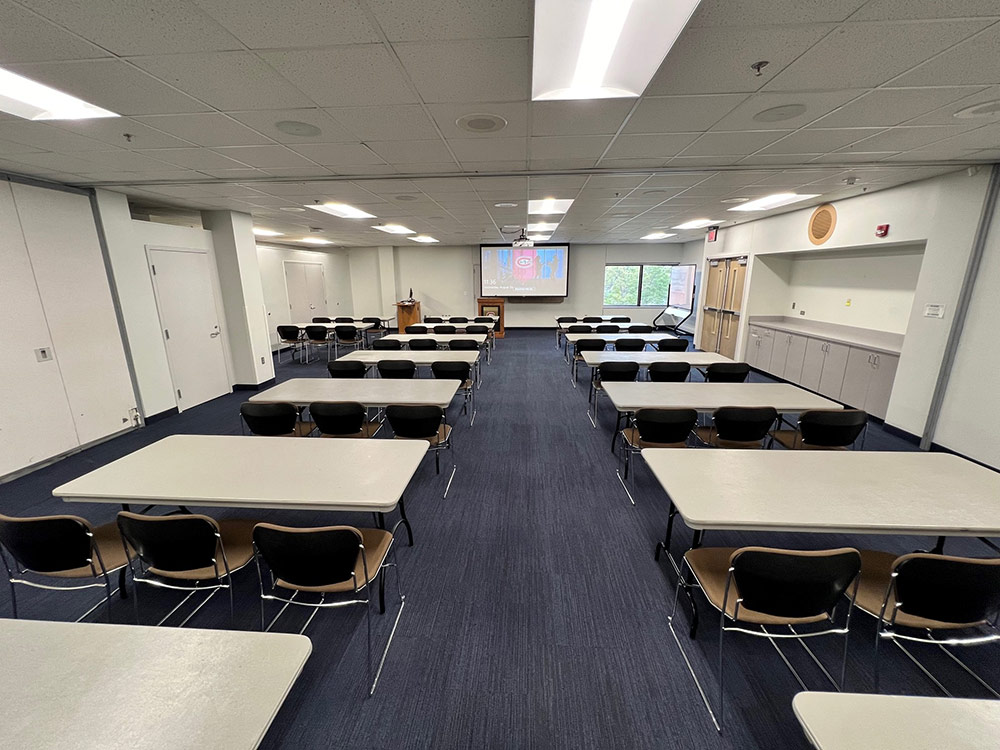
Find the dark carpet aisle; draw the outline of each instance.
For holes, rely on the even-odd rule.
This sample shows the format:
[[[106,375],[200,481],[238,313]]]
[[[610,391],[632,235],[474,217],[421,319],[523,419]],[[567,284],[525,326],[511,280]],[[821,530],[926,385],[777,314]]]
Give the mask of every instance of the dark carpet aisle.
[[[725,733],[716,734],[667,627],[674,590],[669,566],[654,562],[652,551],[666,524],[666,496],[640,465],[635,508],[630,505],[614,473],[616,462],[609,449],[613,409],[603,400],[600,429],[593,429],[586,415],[586,387],[574,390],[551,332],[511,332],[498,344],[492,366],[485,366],[474,428],[451,407],[458,472],[447,500],[440,497],[447,473],[435,477],[432,458],[424,462],[406,496],[417,546],[398,548],[407,602],[375,696],[367,698],[363,614],[320,611],[307,632],[313,642],[313,654],[262,745],[267,748],[721,748],[730,750],[808,748],[790,707],[797,685],[767,642],[735,635],[727,639]],[[238,405],[247,394],[232,394],[87,451],[0,488],[1,506],[9,514],[79,513],[97,522],[112,520],[116,507],[68,505],[49,496],[54,486],[171,433],[239,433]],[[706,544],[731,545],[749,543],[808,548],[849,544],[904,551],[930,545],[926,539],[907,538],[720,534],[708,536]],[[863,615],[856,615],[848,672],[848,690],[871,690],[874,627]],[[702,602],[703,625],[696,642],[686,641],[692,659],[715,696],[718,622]],[[933,689],[901,656],[885,651],[882,691],[933,695]],[[21,597],[25,617],[74,619],[85,599],[28,592]],[[257,576],[252,566],[236,574],[236,628],[258,628]],[[339,523],[370,525],[370,516],[274,512],[260,517],[296,525]],[[142,622],[156,622],[177,599],[143,590],[140,596]],[[229,627],[228,605],[219,596],[190,623],[196,627]],[[374,614],[376,651],[380,651],[396,612],[395,579],[390,571],[387,615]],[[811,687],[824,689],[823,678],[796,644],[786,648]],[[1000,672],[993,648],[980,648],[971,656],[995,683]],[[325,365],[280,365],[278,377],[325,376]],[[910,449],[875,427],[868,434],[867,449]],[[960,695],[982,696],[952,670],[943,672]],[[814,644],[829,665],[837,664],[840,641]],[[132,601],[115,601],[112,617],[118,622],[132,622]],[[974,542],[953,541],[948,551],[986,555]],[[306,613],[284,616],[277,629],[298,630]],[[691,534],[680,524],[673,549],[680,554]],[[156,691],[136,675],[135,689]],[[329,482],[337,483],[337,466],[330,466]],[[294,492],[295,472],[288,471],[289,490]],[[9,617],[6,597],[0,612]]]

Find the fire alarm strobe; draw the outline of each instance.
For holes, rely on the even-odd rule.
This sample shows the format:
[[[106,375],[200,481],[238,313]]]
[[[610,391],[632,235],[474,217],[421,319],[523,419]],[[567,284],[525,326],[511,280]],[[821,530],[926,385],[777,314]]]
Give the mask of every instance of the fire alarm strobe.
[[[880,238],[888,236],[889,230],[889,224],[885,224],[881,225],[878,225],[875,230],[875,236]]]

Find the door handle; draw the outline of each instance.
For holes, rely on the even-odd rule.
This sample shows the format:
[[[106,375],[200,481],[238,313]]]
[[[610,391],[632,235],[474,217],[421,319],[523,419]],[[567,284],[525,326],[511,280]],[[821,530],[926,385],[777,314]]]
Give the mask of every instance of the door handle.
[[[219,336],[220,334],[219,330],[214,332],[210,333],[210,337],[214,338]]]

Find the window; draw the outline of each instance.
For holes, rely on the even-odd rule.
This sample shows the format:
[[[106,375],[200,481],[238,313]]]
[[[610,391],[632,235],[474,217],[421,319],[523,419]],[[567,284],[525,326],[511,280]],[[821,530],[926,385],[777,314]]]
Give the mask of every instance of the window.
[[[604,307],[629,306],[650,306],[665,307],[668,303],[672,265],[652,264],[636,265],[606,265],[605,270],[604,299]]]

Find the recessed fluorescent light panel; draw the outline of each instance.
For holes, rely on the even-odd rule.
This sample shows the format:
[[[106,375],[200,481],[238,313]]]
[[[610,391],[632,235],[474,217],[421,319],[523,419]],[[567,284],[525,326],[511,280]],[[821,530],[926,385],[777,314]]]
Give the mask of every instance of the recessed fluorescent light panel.
[[[440,241],[435,238],[427,235],[418,235],[413,237],[407,238],[414,241],[422,243],[436,243]]]
[[[565,214],[573,203],[573,199],[559,199],[548,198],[540,200],[529,200],[528,215],[544,215]]]
[[[353,218],[357,219],[366,218],[376,218],[375,216],[350,205],[342,203],[332,202],[321,204],[307,204],[306,207],[342,218]]]
[[[683,230],[703,228],[718,223],[714,220],[706,219],[695,219],[673,227],[675,229]]]
[[[304,237],[299,240],[300,242],[309,244],[318,245],[331,245],[334,243],[332,241],[322,238],[318,237],[308,236],[309,237]]]
[[[525,228],[526,232],[544,233],[548,232],[549,233],[555,231],[558,226],[557,222],[539,222],[535,223],[528,223]]]
[[[641,95],[699,4],[698,0],[535,0],[533,56],[532,99],[537,101],[634,97]]]
[[[809,194],[779,193],[746,202],[728,209],[730,211],[763,211],[818,197],[820,194]]]
[[[28,120],[72,120],[119,117],[120,115],[9,71],[0,68],[0,110]]]
[[[551,234],[530,234],[526,235],[526,238],[535,242],[543,242],[547,241],[551,238]]]
[[[397,224],[386,224],[382,225],[376,225],[371,228],[391,234],[413,234],[414,231],[404,226]]]
[[[283,236],[283,233],[268,229],[257,227],[253,227],[253,234],[257,236],[270,237]]]
[[[642,240],[659,240],[664,239],[675,236],[677,235],[674,233],[654,232],[641,237]]]

